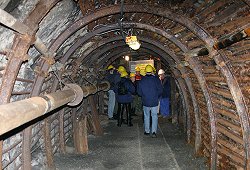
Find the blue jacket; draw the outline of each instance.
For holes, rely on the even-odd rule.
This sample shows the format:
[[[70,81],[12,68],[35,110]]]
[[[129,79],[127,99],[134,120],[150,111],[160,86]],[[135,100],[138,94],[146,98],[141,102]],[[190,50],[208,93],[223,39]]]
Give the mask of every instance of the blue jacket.
[[[115,70],[114,70],[112,75],[109,70],[108,72],[105,79],[110,83],[110,89],[114,91],[116,87],[118,82],[119,82],[121,78],[120,79],[120,74]]]
[[[118,95],[118,85],[115,89],[116,97],[118,103],[131,103],[133,101],[133,97],[132,94],[135,93],[135,88],[132,82],[127,78],[121,78],[121,80],[119,81],[123,82],[128,92],[128,94],[122,95]]]
[[[142,102],[143,106],[149,107],[153,107],[158,106],[159,98],[161,97],[163,89],[161,83],[160,79],[156,76],[152,75],[145,75],[137,85],[137,91],[138,95],[142,97]]]

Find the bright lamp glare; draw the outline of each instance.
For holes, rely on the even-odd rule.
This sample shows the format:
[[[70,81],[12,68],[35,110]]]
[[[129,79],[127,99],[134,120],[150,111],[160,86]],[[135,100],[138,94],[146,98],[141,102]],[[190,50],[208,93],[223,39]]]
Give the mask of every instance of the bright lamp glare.
[[[129,47],[133,49],[134,50],[138,50],[139,49],[141,44],[137,41],[134,43],[129,45]]]
[[[128,61],[129,61],[129,56],[125,56],[125,60]]]

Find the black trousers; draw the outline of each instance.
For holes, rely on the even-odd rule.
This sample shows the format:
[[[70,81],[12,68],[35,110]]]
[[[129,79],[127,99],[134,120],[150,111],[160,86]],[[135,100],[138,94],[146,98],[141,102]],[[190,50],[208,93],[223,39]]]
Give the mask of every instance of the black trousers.
[[[127,122],[128,126],[132,126],[131,119],[131,103],[118,103],[118,122],[117,126],[121,126],[121,125],[123,122],[123,114],[124,110],[126,110],[126,114]]]

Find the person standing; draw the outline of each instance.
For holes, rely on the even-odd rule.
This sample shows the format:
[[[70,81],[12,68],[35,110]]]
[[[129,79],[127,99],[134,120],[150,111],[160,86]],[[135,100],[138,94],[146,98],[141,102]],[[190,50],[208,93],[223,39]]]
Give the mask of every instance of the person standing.
[[[161,81],[163,87],[163,91],[162,96],[160,100],[160,113],[164,118],[170,116],[169,102],[170,96],[170,80],[166,77],[165,72],[163,69],[160,69],[158,72],[159,78]]]
[[[135,111],[134,109],[133,115],[136,116],[141,113],[142,113],[142,104],[141,97],[137,95],[135,95],[134,102],[133,100]],[[135,69],[135,81],[134,83],[136,88],[138,83],[140,80],[141,80],[143,76],[141,75],[141,71],[142,71],[139,66],[136,66]]]
[[[136,66],[135,69],[135,81],[140,81],[142,77],[140,73],[140,69],[141,70],[139,66]]]
[[[133,84],[129,78],[128,77],[127,78],[128,74],[126,71],[122,71],[124,72],[121,72],[121,79],[119,83],[118,84],[117,89],[115,89],[116,95],[117,93],[118,111],[118,126],[122,126],[121,125],[123,121],[123,113],[125,109],[126,111],[127,122],[128,126],[133,126],[132,122],[131,121],[131,104],[133,100],[133,98],[132,94],[136,93],[135,92],[135,88]]]
[[[120,80],[120,75],[116,70],[114,66],[110,65],[109,65],[107,69],[107,72],[106,79],[110,84],[110,89],[108,91],[108,116],[109,120],[113,120],[114,110],[116,100],[115,93],[114,91],[117,85],[117,84]]]
[[[156,137],[158,122],[158,107],[159,99],[161,96],[163,89],[160,81],[158,77],[153,75],[153,67],[150,65],[146,65],[145,70],[146,74],[137,85],[137,91],[138,95],[140,95],[142,99],[143,110],[144,114],[144,134],[146,135],[150,135],[150,112],[151,110],[152,120],[152,127],[151,131],[152,133],[152,137],[155,138]]]
[[[131,116],[138,116],[135,114],[136,108],[136,102],[135,104],[136,100],[135,100],[137,96],[136,93],[136,84],[135,77],[135,73],[130,73],[130,80],[134,86],[135,88],[135,93],[132,94],[133,98],[133,101],[131,105]]]

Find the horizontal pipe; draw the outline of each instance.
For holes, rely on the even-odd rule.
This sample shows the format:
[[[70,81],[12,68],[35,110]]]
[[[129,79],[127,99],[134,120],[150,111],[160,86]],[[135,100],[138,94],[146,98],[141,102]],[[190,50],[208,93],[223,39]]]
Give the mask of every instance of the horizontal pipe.
[[[27,99],[2,105],[0,105],[0,135],[1,135],[11,130],[24,124],[45,114],[52,110],[61,106],[75,99],[75,94],[73,90],[69,89],[70,90],[64,90],[62,91],[49,94],[42,97],[34,97]]]
[[[85,97],[89,95],[90,94],[94,94],[98,91],[105,91],[109,90],[110,86],[110,84],[106,81],[101,81],[103,82],[99,83],[95,86],[96,85],[84,86],[82,87],[83,95],[83,97]]]
[[[10,14],[2,9],[0,9],[0,23],[1,23],[6,26],[22,34],[29,34],[31,31],[29,27],[19,21],[14,17]]]
[[[26,25],[19,21],[13,16],[7,12],[2,9],[0,9],[0,23],[16,31],[21,34],[26,34],[30,35],[32,32],[30,28]],[[37,50],[43,55],[46,57],[51,56],[49,57],[53,57],[56,55],[51,53],[50,54],[49,50],[41,40],[39,37],[35,37],[34,45]]]
[[[0,135],[1,135],[32,120],[33,120],[59,107],[67,104],[71,106],[78,105],[81,101],[87,95],[93,94],[100,90],[107,91],[110,87],[109,83],[104,81],[100,83],[95,86],[94,85],[81,87],[75,84],[66,85],[64,90],[48,94],[44,96],[38,97],[34,97],[2,105],[0,105]]]
[[[35,38],[34,45],[37,50],[45,57],[48,58],[49,56],[51,61],[48,62],[51,64],[55,63],[54,62],[54,60],[53,57],[57,54],[55,53],[51,53],[47,47],[45,45],[40,38],[36,36]]]

